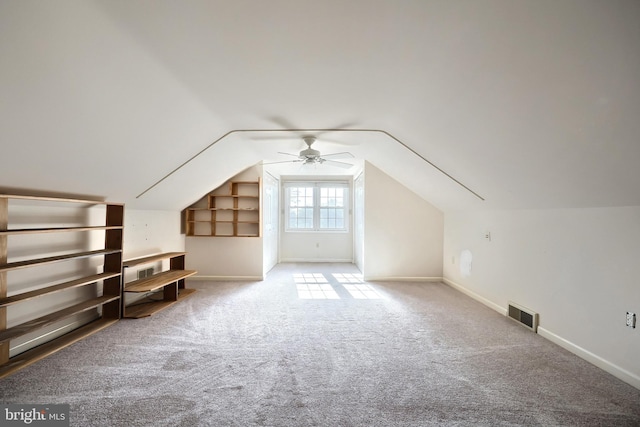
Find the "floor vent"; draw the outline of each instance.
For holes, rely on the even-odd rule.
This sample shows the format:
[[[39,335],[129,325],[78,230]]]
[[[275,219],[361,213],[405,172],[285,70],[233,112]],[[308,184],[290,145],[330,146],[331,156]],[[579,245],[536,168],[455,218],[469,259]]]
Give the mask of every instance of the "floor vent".
[[[508,309],[508,316],[519,323],[537,333],[538,321],[538,314],[526,308],[512,302],[509,302]]]

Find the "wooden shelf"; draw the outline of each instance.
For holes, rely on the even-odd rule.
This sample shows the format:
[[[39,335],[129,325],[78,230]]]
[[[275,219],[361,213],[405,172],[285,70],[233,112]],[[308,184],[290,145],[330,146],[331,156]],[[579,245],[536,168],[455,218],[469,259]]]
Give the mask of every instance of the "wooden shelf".
[[[197,205],[186,209],[185,216],[185,232],[186,236],[213,237],[260,237],[261,214],[260,216],[261,190],[260,178],[255,181],[230,181],[224,194],[224,187],[217,188],[204,197],[207,204],[206,208]],[[258,224],[254,231],[237,227],[240,224]]]
[[[155,262],[180,256],[186,255],[186,252],[167,252],[169,253],[164,253],[147,256],[123,261],[123,267],[127,268],[128,267],[132,267],[138,265]]]
[[[256,208],[212,208],[207,210],[214,211],[257,211],[260,209]]]
[[[138,293],[143,292],[151,292],[182,279],[189,277],[197,273],[195,270],[167,270],[149,277],[133,281],[127,284],[124,288],[125,292],[134,292]]]
[[[121,252],[121,249],[105,249],[103,250],[98,250],[74,253],[70,254],[48,257],[23,261],[9,263],[0,265],[0,272],[12,270],[45,264],[74,259],[78,259],[102,255],[106,255]]]
[[[178,295],[178,299],[174,301],[168,301],[164,300],[158,301],[145,302],[127,307],[125,318],[141,318],[150,316],[180,301],[196,292],[196,289],[180,289]]]
[[[52,354],[112,325],[118,321],[118,319],[106,319],[102,318],[94,321],[54,340],[33,348],[12,358],[6,363],[0,366],[0,379],[8,376]]]
[[[119,277],[121,273],[101,273],[67,282],[23,293],[0,299],[0,307],[7,306],[18,303],[41,296],[73,288],[87,285],[95,283],[99,281],[115,277]]]
[[[170,259],[170,269],[155,274],[151,276],[132,281],[124,284],[123,292],[138,293],[162,292],[162,301],[143,299],[128,306],[127,307],[123,297],[123,318],[139,318],[149,316],[177,302],[196,291],[192,289],[186,289],[184,280],[198,272],[194,270],[184,270],[186,252],[168,252],[125,261],[123,263],[123,268]]]
[[[0,331],[0,342],[4,342],[18,337],[34,331],[43,327],[72,316],[72,315],[98,307],[113,301],[119,300],[120,296],[107,296],[109,295],[91,299],[64,309],[21,324],[17,326]]]
[[[104,201],[83,199],[71,198],[40,196],[23,195],[9,194],[0,194],[0,198],[14,199],[19,200],[26,200],[37,201],[50,202],[71,203],[75,203],[87,205],[114,205],[125,206],[120,203],[113,203]]]
[[[124,222],[124,205],[102,201],[49,197],[0,194],[0,379],[118,321],[121,317],[122,273],[122,249]],[[70,232],[100,232],[104,239],[100,249],[86,251],[83,242],[90,239],[78,239],[75,248],[77,252],[51,256],[56,252],[49,247],[40,248],[36,239],[19,240],[34,252],[40,252],[39,258],[8,262],[9,247],[23,235],[66,233]],[[42,287],[10,296],[13,276],[7,272],[43,265],[98,256],[102,257],[102,273],[97,272],[83,263],[71,263],[62,267],[59,280],[66,276],[67,280],[61,283],[45,285],[39,283],[40,279],[28,285]],[[86,297],[86,293],[70,293],[58,296],[67,306],[53,313],[47,313],[52,303],[46,296],[74,288],[92,285],[102,281],[102,286],[96,288],[102,295]],[[30,303],[28,309],[37,318],[6,328],[12,319],[8,306]],[[27,334],[33,334],[33,341],[42,343],[12,357],[10,352],[17,349],[11,341]],[[64,207],[73,226],[63,226],[48,220],[50,208]],[[44,332],[38,333],[41,329],[57,323],[60,329],[76,328],[63,335],[53,338]],[[96,205],[100,205],[99,211],[103,217],[102,225],[86,220],[76,225],[77,218],[89,218],[91,213],[96,212]],[[9,218],[12,204],[17,207],[16,214],[28,221],[12,227]],[[95,309],[96,316],[101,312],[100,319],[87,324],[85,316],[79,317],[75,315]],[[47,238],[47,246],[55,247],[55,243],[67,244],[68,239],[54,235]],[[28,219],[32,211],[39,222]],[[86,324],[78,328],[74,325],[78,320]],[[51,227],[43,227],[42,222],[49,223]],[[28,222],[33,222],[30,228]]]
[[[227,195],[217,194],[210,194],[209,197],[214,198],[239,198],[254,199],[258,199],[259,197],[260,196],[254,195],[247,195],[231,194]]]
[[[122,229],[122,226],[92,226],[90,227],[62,227],[42,228],[38,228],[16,229],[10,230],[0,231],[0,235],[7,235],[30,234],[55,233],[60,232],[77,232],[84,231],[107,230]]]

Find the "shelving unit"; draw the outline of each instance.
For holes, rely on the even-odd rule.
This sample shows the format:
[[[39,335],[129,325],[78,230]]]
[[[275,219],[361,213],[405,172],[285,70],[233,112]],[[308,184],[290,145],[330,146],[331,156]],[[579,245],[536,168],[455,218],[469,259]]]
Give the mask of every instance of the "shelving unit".
[[[196,289],[187,289],[185,285],[185,279],[197,273],[195,270],[185,270],[185,252],[170,252],[134,259],[123,261],[123,268],[129,268],[162,261],[168,259],[170,263],[170,269],[155,274],[151,276],[138,279],[124,284],[124,293],[162,294],[162,299],[156,299],[152,297],[147,297],[127,306],[123,297],[123,318],[140,318],[149,316],[176,303],[193,294]]]
[[[223,187],[216,189],[207,196],[207,207],[191,207],[186,210],[186,236],[224,237],[259,237],[261,228],[260,203],[260,179],[256,181],[230,181],[225,192]]]
[[[117,322],[121,315],[121,272],[124,205],[87,200],[0,194],[0,378],[7,376],[53,353]],[[100,204],[106,207],[105,212],[104,225],[67,227],[63,226],[24,228],[12,228],[9,216],[9,208],[11,200],[32,203],[37,210],[45,210],[53,205],[61,205],[86,209]],[[101,250],[81,251],[60,255],[39,257],[35,255],[26,260],[7,262],[10,258],[9,236],[13,241],[21,236],[48,233],[90,233],[95,231],[104,232],[104,246]],[[9,281],[8,272],[39,266],[48,266],[69,261],[97,257],[102,257],[102,273],[93,274],[60,283],[51,283],[39,284],[37,289],[25,292],[12,292],[12,285]],[[7,307],[28,303],[35,304],[46,297],[73,289],[95,285],[102,282],[102,289],[99,295],[73,302],[52,313],[46,311],[46,299],[40,303],[43,307],[42,315],[8,327]],[[66,334],[53,339],[14,356],[10,357],[11,341],[82,313],[93,310],[96,314],[94,320]]]

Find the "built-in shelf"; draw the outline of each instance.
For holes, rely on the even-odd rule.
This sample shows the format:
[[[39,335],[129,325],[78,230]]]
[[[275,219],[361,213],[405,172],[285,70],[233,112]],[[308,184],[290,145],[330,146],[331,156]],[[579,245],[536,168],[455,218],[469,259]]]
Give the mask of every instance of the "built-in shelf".
[[[120,296],[103,296],[87,300],[53,313],[41,317],[21,324],[17,326],[0,331],[0,342],[4,342],[32,332],[36,330],[79,313],[98,307],[110,302],[119,300]]]
[[[152,300],[144,301],[140,304],[134,305],[127,307],[126,316],[128,318],[142,318],[150,316],[160,311],[165,309],[191,295],[197,290],[189,288],[179,290],[177,299],[174,301],[170,301],[162,300],[158,301]]]
[[[143,298],[128,306],[123,298],[123,317],[128,318],[140,318],[150,316],[172,305],[190,295],[196,290],[186,288],[184,280],[198,272],[194,270],[184,270],[186,252],[169,252],[123,261],[123,268],[129,268],[145,264],[162,261],[168,259],[170,263],[170,269],[149,276],[125,283],[123,289],[125,293],[153,293],[151,297]],[[154,295],[161,295],[161,299],[154,299]]]
[[[185,214],[185,232],[187,236],[200,237],[259,237],[261,228],[260,199],[261,190],[260,179],[253,181],[230,181],[227,186],[220,187],[214,190],[206,196],[206,207],[195,205],[186,209]]]
[[[123,267],[126,268],[132,267],[143,264],[146,264],[182,256],[186,255],[186,252],[168,252],[132,259],[123,261]]]
[[[66,232],[91,231],[100,230],[109,230],[122,229],[122,226],[93,226],[89,227],[63,227],[41,228],[14,229],[10,230],[0,231],[0,235],[8,235],[31,234],[51,233]]]
[[[101,318],[74,330],[54,340],[38,346],[11,358],[4,364],[0,365],[0,378],[8,376],[58,351],[79,341],[104,329],[116,323],[119,319],[109,319]]]
[[[79,259],[122,252],[120,249],[105,249],[103,250],[98,250],[81,252],[62,255],[22,261],[4,264],[0,264],[0,272],[35,266],[45,264],[57,262],[74,259]]]
[[[125,288],[125,292],[133,292],[137,293],[142,292],[149,292],[154,291],[167,285],[189,277],[197,273],[195,270],[168,270],[156,274],[150,277],[139,279],[126,284]]]
[[[0,378],[7,376],[85,337],[101,330],[119,320],[121,316],[122,282],[122,248],[124,205],[120,204],[80,199],[0,194]],[[88,240],[95,241],[93,237],[78,240],[76,252],[58,255],[49,255],[57,252],[48,248],[31,247],[34,256],[30,259],[8,262],[11,251],[9,243],[16,244],[21,235],[49,233],[70,233],[75,232],[89,233],[94,232],[103,233],[104,243],[100,249],[87,251],[82,248]],[[92,257],[102,257],[102,272],[87,275],[86,267],[71,263],[63,268],[68,280],[58,283],[51,280],[50,284],[34,284],[37,289],[25,292],[12,293],[12,277],[7,272]],[[63,207],[71,210],[92,209],[96,206],[104,207],[104,220],[98,225],[80,219],[77,226],[62,226],[51,222],[51,227],[43,227],[41,223],[30,228],[23,226],[12,226],[10,219],[10,206],[17,202],[17,216],[21,214],[26,207],[41,216],[46,224],[50,209]],[[8,307],[27,303],[31,311],[31,319],[8,328]],[[86,286],[95,285],[92,292],[70,293],[61,300],[57,297],[56,306],[66,299],[67,305],[54,312],[49,312],[47,296]],[[12,340],[28,334],[41,344],[11,357]],[[49,333],[46,327],[54,325],[61,330],[76,327],[64,335]],[[75,316],[90,311],[96,312],[94,316],[89,315]],[[57,281],[61,280],[60,269],[56,268]],[[79,327],[73,326],[77,320],[85,324]],[[83,210],[80,218],[91,217]],[[35,297],[43,301],[36,305]],[[49,243],[57,238],[48,238]]]
[[[69,289],[93,284],[99,281],[111,278],[119,277],[121,273],[102,273],[62,283],[23,293],[0,299],[0,307],[7,306],[25,301],[34,298]]]

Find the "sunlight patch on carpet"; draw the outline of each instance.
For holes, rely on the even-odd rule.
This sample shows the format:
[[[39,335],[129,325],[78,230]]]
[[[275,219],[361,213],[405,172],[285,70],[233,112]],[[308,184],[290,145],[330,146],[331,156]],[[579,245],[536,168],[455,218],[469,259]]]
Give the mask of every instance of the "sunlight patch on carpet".
[[[340,299],[340,298],[324,275],[320,273],[294,273],[293,277],[296,284],[299,299]]]
[[[363,284],[343,284],[344,287],[354,299],[380,299],[382,298],[370,285],[362,283]]]
[[[382,297],[369,285],[364,282],[362,274],[344,273],[334,273],[333,276],[347,291],[355,299],[381,299]]]
[[[346,273],[333,273],[332,275],[338,282],[342,284],[347,283],[364,283],[363,276],[362,274]]]

